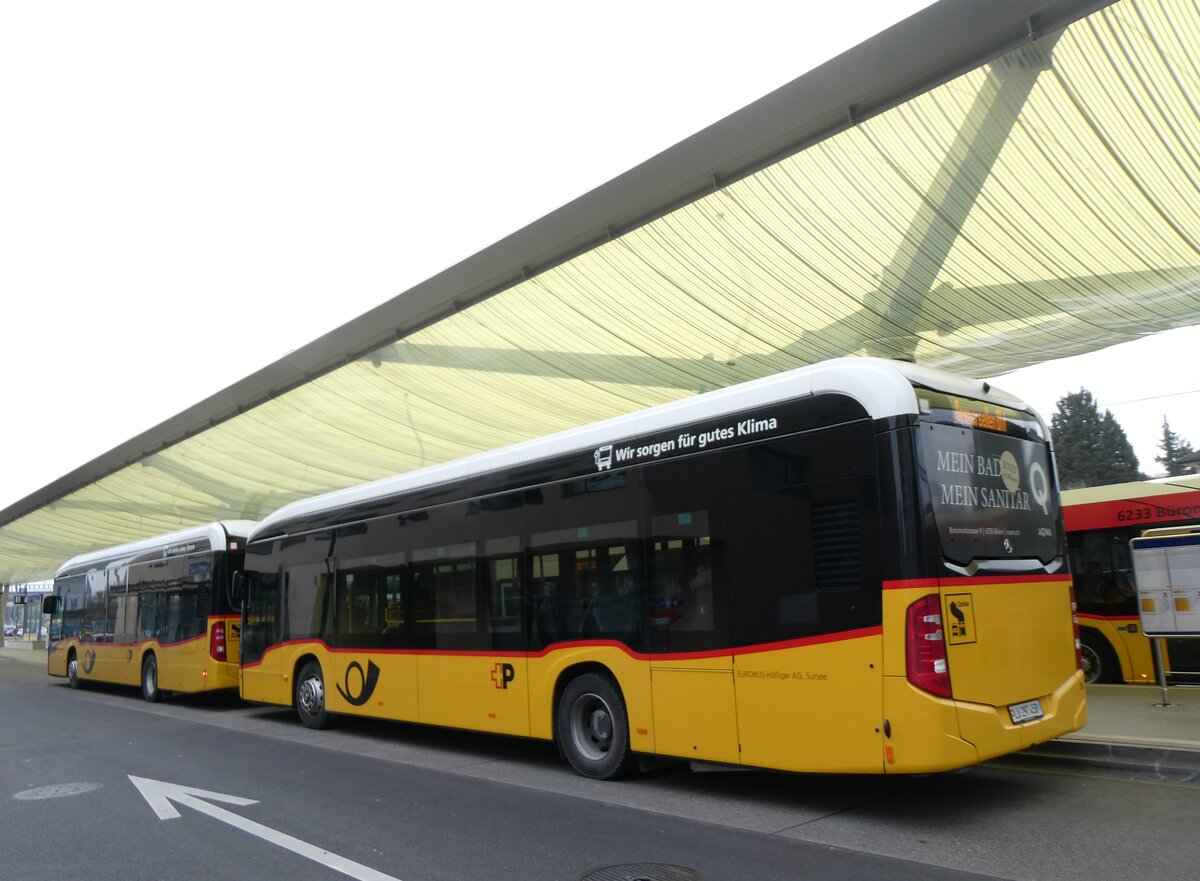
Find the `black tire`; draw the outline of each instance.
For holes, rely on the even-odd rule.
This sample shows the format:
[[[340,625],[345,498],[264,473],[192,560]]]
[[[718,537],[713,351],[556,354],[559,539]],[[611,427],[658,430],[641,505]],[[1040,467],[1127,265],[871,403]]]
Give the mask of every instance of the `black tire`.
[[[610,676],[598,673],[585,673],[570,681],[561,694],[556,712],[555,734],[559,749],[571,765],[580,775],[595,779],[612,779],[627,775],[637,767],[637,760],[631,749],[627,709],[618,686]]]
[[[1100,684],[1121,682],[1121,675],[1119,665],[1105,639],[1101,636],[1084,629],[1081,634],[1081,650],[1085,684]]]
[[[309,661],[304,666],[295,681],[294,694],[294,703],[299,719],[306,728],[321,729],[328,726],[330,717],[326,709],[324,681],[320,665],[315,661]]]
[[[143,659],[141,678],[141,690],[144,700],[149,703],[158,703],[162,698],[162,692],[159,688],[157,662],[156,657],[152,652]]]
[[[76,652],[73,648],[68,655],[66,670],[67,681],[70,688],[75,689],[80,688],[79,666],[78,657]]]

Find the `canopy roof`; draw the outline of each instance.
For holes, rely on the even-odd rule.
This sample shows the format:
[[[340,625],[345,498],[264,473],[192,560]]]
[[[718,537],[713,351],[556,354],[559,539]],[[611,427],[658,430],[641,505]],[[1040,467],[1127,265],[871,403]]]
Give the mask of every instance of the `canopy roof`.
[[[587,195],[0,512],[0,582],[45,577],[74,554],[217,519],[257,519],[292,500],[441,462],[834,356],[879,354],[984,377],[1200,321],[1200,17],[1186,0],[1127,0],[1111,5],[1073,0],[1015,0],[1002,4],[943,0]]]

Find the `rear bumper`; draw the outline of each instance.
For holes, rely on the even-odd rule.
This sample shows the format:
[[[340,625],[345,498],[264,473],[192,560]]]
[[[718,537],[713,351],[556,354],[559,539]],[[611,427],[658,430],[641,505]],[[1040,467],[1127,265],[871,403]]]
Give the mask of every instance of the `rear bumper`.
[[[1057,689],[1049,694],[1037,696],[1042,704],[1044,716],[1037,721],[1018,724],[1012,723],[1006,706],[996,707],[964,703],[957,704],[962,738],[975,745],[980,761],[1024,749],[1082,728],[1087,720],[1085,691],[1082,671],[1077,671]]]
[[[1044,716],[1036,721],[1013,724],[1006,706],[994,706],[937,698],[916,688],[901,677],[885,677],[885,699],[886,715],[884,769],[887,773],[928,773],[964,767],[995,757],[1019,751],[1079,729],[1086,723],[1086,700],[1082,671],[1076,671],[1050,694],[1029,696],[1041,700]]]

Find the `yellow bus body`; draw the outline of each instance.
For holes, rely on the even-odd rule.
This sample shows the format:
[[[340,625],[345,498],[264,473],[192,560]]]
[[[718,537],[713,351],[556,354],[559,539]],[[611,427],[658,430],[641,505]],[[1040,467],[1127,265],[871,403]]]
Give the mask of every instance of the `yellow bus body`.
[[[1127,684],[1155,684],[1155,668],[1151,641],[1141,631],[1139,618],[1135,616],[1108,617],[1096,615],[1080,614],[1081,625],[1093,629],[1103,636],[1118,662],[1122,681]]]
[[[239,684],[237,631],[239,626],[237,617],[209,616],[206,634],[177,643],[162,644],[156,639],[144,640],[134,644],[118,644],[90,641],[85,642],[73,637],[59,641],[48,650],[47,671],[50,676],[67,677],[68,657],[74,652],[78,660],[78,677],[83,682],[98,682],[139,687],[145,657],[153,652],[158,665],[158,686],[161,690],[182,693],[195,693],[238,688]],[[218,661],[208,654],[213,627],[219,622],[226,622],[227,656],[234,661]]]
[[[558,645],[536,653],[335,650],[316,640],[290,642],[268,649],[261,662],[243,668],[242,698],[257,702],[292,706],[295,677],[309,660],[321,665],[328,711],[552,740],[555,703],[561,685],[583,668],[603,668],[617,680],[628,711],[631,746],[638,753],[724,764],[823,773],[920,773],[958,768],[1040,743],[1082,727],[1087,721],[1083,680],[1072,651],[1069,580],[1047,576],[1041,578],[990,580],[981,578],[889,583],[884,591],[884,627],[695,656],[638,654],[617,643],[589,642]],[[906,676],[905,617],[909,604],[939,589],[945,608],[952,597],[971,596],[973,638],[947,645],[954,698],[939,698],[912,685]],[[1008,707],[1037,699],[1044,715],[1033,722],[1013,723]]]

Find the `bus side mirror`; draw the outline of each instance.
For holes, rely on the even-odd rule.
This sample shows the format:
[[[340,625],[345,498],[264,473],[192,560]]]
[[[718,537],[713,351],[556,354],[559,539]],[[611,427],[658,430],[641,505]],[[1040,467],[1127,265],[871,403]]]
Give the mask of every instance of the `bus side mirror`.
[[[60,606],[62,598],[55,595],[48,595],[43,598],[42,605],[42,613],[53,617],[57,613]]]

